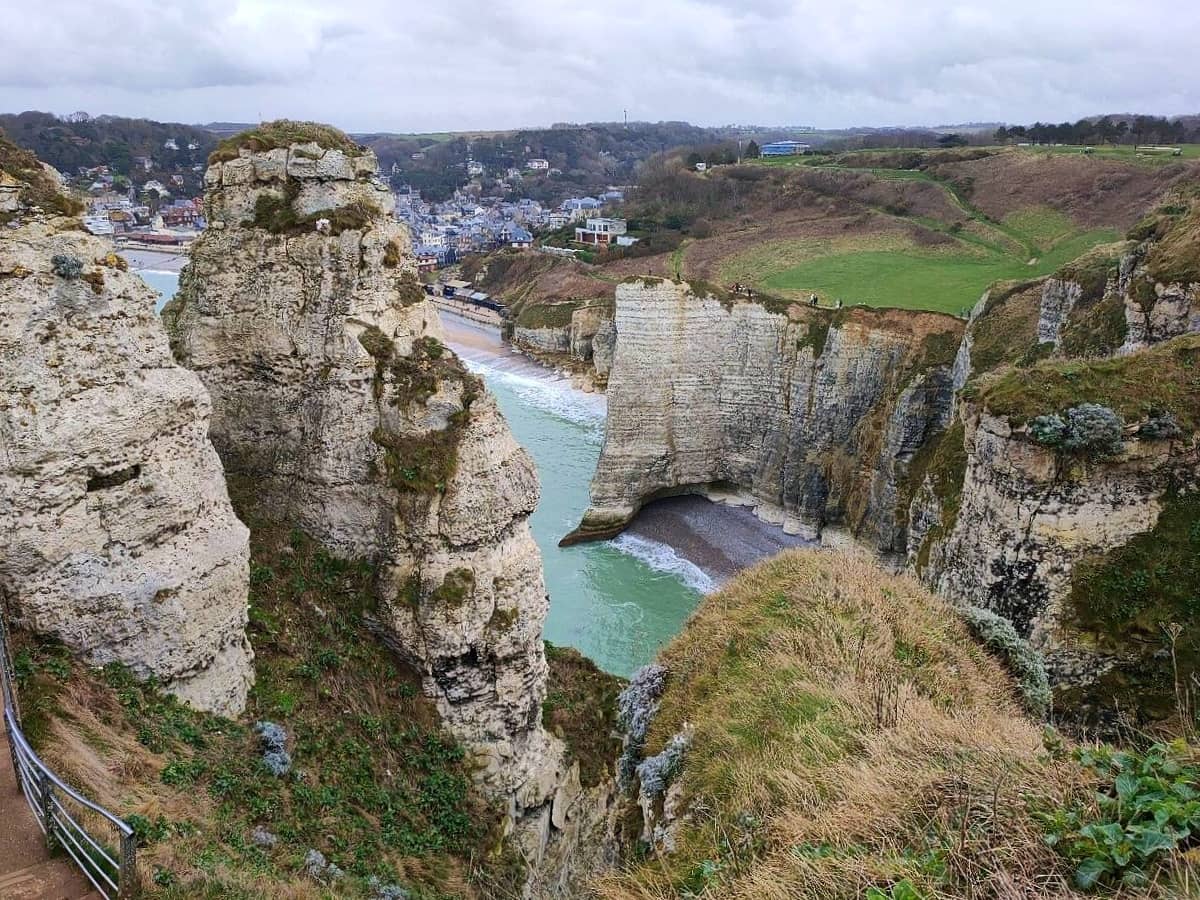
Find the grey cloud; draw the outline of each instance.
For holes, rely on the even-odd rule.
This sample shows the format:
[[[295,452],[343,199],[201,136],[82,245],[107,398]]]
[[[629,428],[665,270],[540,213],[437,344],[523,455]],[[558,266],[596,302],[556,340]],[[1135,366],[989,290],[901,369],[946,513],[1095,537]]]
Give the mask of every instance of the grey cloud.
[[[620,4],[531,4],[524,0],[446,0],[434,8],[369,0],[339,6],[322,0],[162,0],[155,4],[118,0],[99,11],[95,4],[66,0],[49,9],[27,8],[19,27],[0,34],[0,108],[87,109],[186,120],[255,118],[259,113],[320,118],[354,129],[432,130],[515,126],[619,117],[624,107],[636,118],[685,118],[698,122],[809,122],[821,125],[932,123],[973,119],[1064,119],[1101,111],[1195,112],[1200,109],[1200,86],[1187,53],[1173,52],[1200,39],[1200,4],[1147,0],[1133,9],[1126,0],[890,1],[882,0],[649,0]]]

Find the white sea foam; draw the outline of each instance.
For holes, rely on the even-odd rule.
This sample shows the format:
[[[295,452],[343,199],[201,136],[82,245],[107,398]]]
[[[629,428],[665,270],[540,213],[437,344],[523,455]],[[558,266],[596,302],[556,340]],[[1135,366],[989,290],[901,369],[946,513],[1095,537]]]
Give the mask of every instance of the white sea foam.
[[[525,403],[563,419],[586,427],[593,438],[601,438],[606,414],[606,403],[603,395],[585,393],[573,387],[568,379],[548,370],[544,374],[535,369],[535,365],[519,358],[496,357],[467,349],[452,346],[463,360],[468,369],[484,378],[498,383],[511,390]]]
[[[636,535],[625,533],[612,540],[611,544],[619,550],[642,561],[654,570],[676,576],[691,588],[701,593],[709,593],[717,587],[717,582],[696,565],[680,556],[673,548],[666,544]]]

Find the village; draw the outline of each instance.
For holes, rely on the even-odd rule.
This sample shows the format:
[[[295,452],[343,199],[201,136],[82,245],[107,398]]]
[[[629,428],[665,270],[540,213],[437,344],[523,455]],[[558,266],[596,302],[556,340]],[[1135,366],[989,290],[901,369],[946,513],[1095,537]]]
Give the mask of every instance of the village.
[[[530,250],[537,236],[574,227],[574,239],[561,242],[574,246],[546,246],[544,251],[569,256],[584,250],[635,244],[637,238],[627,234],[625,220],[615,215],[625,198],[625,189],[612,185],[598,196],[570,197],[555,207],[527,198],[513,199],[483,194],[486,172],[482,164],[469,159],[466,166],[471,181],[444,202],[429,203],[407,184],[394,187],[396,217],[410,227],[419,272],[428,273],[456,264],[466,255],[491,252],[499,249]],[[184,195],[185,177],[179,173],[141,180],[116,174],[106,164],[59,175],[88,196],[84,225],[92,234],[111,237],[117,246],[182,254],[205,227],[202,199]],[[132,160],[137,174],[159,173],[163,162],[140,155]],[[521,170],[514,168],[491,178],[492,183],[519,185]],[[549,171],[547,159],[527,159],[526,171]],[[171,139],[163,145],[167,154],[184,148]]]

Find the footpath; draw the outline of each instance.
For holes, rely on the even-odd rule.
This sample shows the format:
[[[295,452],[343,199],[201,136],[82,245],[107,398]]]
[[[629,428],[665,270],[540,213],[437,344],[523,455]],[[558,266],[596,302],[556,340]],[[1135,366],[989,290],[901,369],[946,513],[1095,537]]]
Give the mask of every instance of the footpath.
[[[0,723],[0,900],[101,900],[101,895],[95,891],[85,877],[65,854],[51,856],[43,835],[18,785],[12,766],[12,760],[6,732]]]

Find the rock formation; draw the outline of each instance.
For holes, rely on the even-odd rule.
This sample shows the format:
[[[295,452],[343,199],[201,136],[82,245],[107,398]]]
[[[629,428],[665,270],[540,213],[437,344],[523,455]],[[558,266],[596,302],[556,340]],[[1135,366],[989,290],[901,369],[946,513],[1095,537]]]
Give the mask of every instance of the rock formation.
[[[546,364],[559,367],[579,377],[578,384],[586,390],[604,387],[612,364],[615,336],[611,298],[578,305],[579,301],[563,301],[556,304],[537,305],[522,311],[513,324],[512,343]]]
[[[794,305],[776,311],[755,303],[696,296],[685,284],[637,279],[617,287],[615,362],[609,383],[609,423],[587,514],[567,542],[614,535],[649,499],[682,491],[702,491],[755,504],[763,517],[837,541],[840,529],[894,564],[910,567],[947,598],[1000,613],[1044,655],[1060,697],[1070,690],[1098,709],[1138,670],[1155,673],[1138,684],[1147,709],[1170,687],[1162,665],[1163,635],[1148,613],[1109,632],[1089,606],[1083,578],[1140,535],[1155,535],[1165,511],[1195,489],[1200,469],[1195,428],[1196,393],[1189,376],[1195,338],[1158,334],[1152,347],[1115,360],[1063,362],[1069,350],[1096,357],[1114,353],[1121,344],[1123,312],[1153,256],[1113,245],[1051,278],[1008,286],[985,295],[966,324],[930,313],[858,309],[829,312]],[[1065,416],[1078,403],[1108,404],[1125,419],[1119,451],[1088,455],[1037,442],[1028,426],[1037,415]],[[1163,621],[1182,625],[1182,641],[1196,641],[1194,617],[1167,598],[1155,607]],[[1156,281],[1154,309],[1189,290]],[[1185,676],[1196,663],[1183,651],[1178,657]]]
[[[895,514],[905,493],[906,466],[929,435],[944,428],[952,409],[952,367],[962,334],[962,322],[941,314],[866,310],[813,310],[797,305],[775,313],[749,300],[728,304],[713,296],[696,296],[687,284],[638,278],[617,287],[615,360],[609,382],[609,416],[604,447],[592,488],[592,504],[571,540],[610,536],[622,529],[643,503],[657,496],[691,490],[735,491],[755,505],[760,516],[815,533],[826,525],[847,525],[886,553],[905,547],[904,521]]]
[[[1200,460],[1195,442],[1131,438],[1118,457],[1100,461],[1070,459],[1031,440],[1007,420],[969,403],[963,409],[966,466],[957,506],[950,522],[936,514],[941,533],[929,542],[927,562],[921,563],[921,549],[928,531],[910,533],[910,562],[940,595],[965,603],[991,609],[1013,622],[1018,632],[1045,654],[1052,678],[1059,687],[1089,683],[1115,662],[1077,646],[1071,632],[1071,616],[1063,607],[1071,592],[1074,564],[1126,544],[1132,536],[1153,529],[1169,493],[1193,483]]]
[[[536,861],[551,836],[553,815],[564,821],[568,790],[560,746],[539,724],[547,669],[541,637],[547,606],[540,555],[527,523],[540,494],[533,462],[515,442],[490,395],[442,344],[439,319],[416,279],[407,230],[392,217],[392,194],[375,178],[376,159],[333,130],[292,124],[279,146],[269,146],[278,125],[265,126],[215,157],[206,174],[208,229],[194,247],[178,298],[166,311],[178,357],[208,385],[214,401],[213,438],[236,488],[235,498],[249,517],[300,528],[341,556],[369,560],[377,567],[378,633],[421,674],[426,692],[437,702],[447,727],[482,756],[484,788],[509,803],[530,861]]]
[[[248,532],[232,512],[219,459],[208,439],[210,400],[198,377],[175,364],[155,308],[156,295],[103,242],[83,232],[74,218],[47,218],[31,212],[19,227],[0,229],[0,589],[16,622],[32,631],[57,638],[94,665],[122,662],[143,678],[152,676],[194,707],[233,716],[242,710],[253,678],[251,650],[247,642]]]

